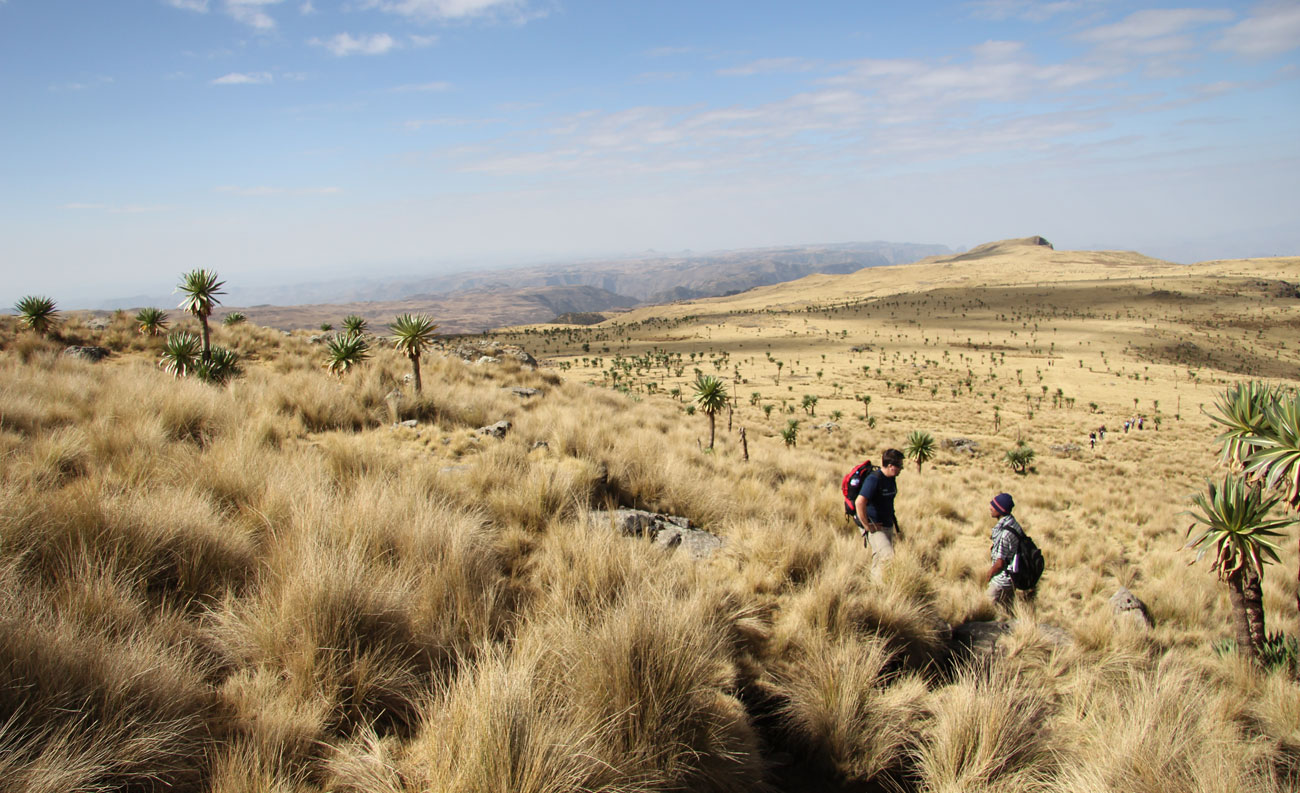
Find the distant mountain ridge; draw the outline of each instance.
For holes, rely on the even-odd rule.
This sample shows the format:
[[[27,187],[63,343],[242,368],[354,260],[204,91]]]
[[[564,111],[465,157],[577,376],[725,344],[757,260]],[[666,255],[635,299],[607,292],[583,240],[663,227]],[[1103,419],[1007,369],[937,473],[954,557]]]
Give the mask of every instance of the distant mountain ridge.
[[[663,254],[659,253],[454,272],[432,275],[342,278],[265,286],[247,286],[228,278],[223,304],[233,306],[281,307],[429,299],[468,290],[554,286],[590,286],[646,304],[724,295],[796,279],[815,273],[842,274],[870,267],[904,263],[955,252],[943,245],[873,241],[752,248],[697,253]],[[169,306],[177,301],[169,292],[156,295],[139,294],[103,300],[94,307],[99,310],[131,309],[148,305]]]
[[[803,278],[813,274],[840,274],[954,253],[948,246],[877,241],[815,245],[770,247],[675,255],[650,254],[634,257],[539,265],[405,279],[338,281],[257,290],[228,283],[220,314],[238,306],[255,323],[286,329],[319,327],[323,323],[337,324],[348,312],[363,316],[375,324],[387,323],[396,313],[421,312],[431,313],[446,332],[477,332],[501,326],[546,322],[562,314],[625,310],[634,306],[730,295]],[[169,306],[173,299],[157,305]]]

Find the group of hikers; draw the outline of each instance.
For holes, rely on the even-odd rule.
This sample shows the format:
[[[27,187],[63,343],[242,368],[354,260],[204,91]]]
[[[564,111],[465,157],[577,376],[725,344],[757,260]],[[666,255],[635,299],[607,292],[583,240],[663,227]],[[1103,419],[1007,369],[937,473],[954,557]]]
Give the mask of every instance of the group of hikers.
[[[1145,416],[1137,416],[1133,418],[1126,419],[1123,425],[1123,431],[1126,435],[1131,429],[1143,430],[1145,423]],[[1090,448],[1095,448],[1097,441],[1104,440],[1107,426],[1103,425],[1089,433]],[[1159,428],[1158,421],[1155,427]]]
[[[855,467],[842,481],[846,516],[850,516],[862,533],[864,545],[872,551],[872,576],[878,576],[894,555],[893,541],[901,534],[894,507],[897,490],[897,476],[903,470],[904,456],[900,450],[891,448],[884,451],[878,468],[867,461]],[[1013,515],[1014,499],[1009,493],[1002,492],[994,496],[989,503],[989,516],[996,521],[991,530],[990,566],[985,575],[986,595],[993,604],[1004,611],[1011,610],[1018,590],[1027,601],[1032,601],[1044,566],[1043,556]]]

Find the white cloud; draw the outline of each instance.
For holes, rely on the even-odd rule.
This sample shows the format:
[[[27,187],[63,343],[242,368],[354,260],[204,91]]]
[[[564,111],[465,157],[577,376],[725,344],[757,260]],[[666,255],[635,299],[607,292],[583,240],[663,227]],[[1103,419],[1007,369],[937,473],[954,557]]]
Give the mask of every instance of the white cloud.
[[[243,187],[226,185],[216,187],[215,192],[250,197],[258,197],[282,195],[303,196],[337,195],[344,193],[340,187],[296,188],[288,188],[268,186],[261,186]]]
[[[87,90],[114,83],[114,78],[107,76],[98,76],[85,81],[80,81],[51,85],[49,90],[56,91],[80,91]]]
[[[267,32],[275,28],[276,22],[263,9],[264,7],[279,4],[283,0],[224,0],[225,12],[237,21],[250,26],[259,32]]]
[[[1018,19],[1033,22],[1043,22],[1060,15],[1084,12],[1105,4],[1110,0],[1054,0],[1046,2],[1039,0],[979,0],[967,4],[974,17],[999,21],[1009,19]]]
[[[364,7],[377,8],[386,12],[424,20],[458,20],[505,15],[521,21],[543,15],[543,11],[528,13],[528,0],[367,0]]]
[[[390,91],[396,93],[427,92],[440,92],[450,90],[452,86],[451,83],[443,81],[435,81],[431,82],[416,84],[406,84],[393,87]]]
[[[698,52],[697,48],[680,46],[665,46],[652,49],[646,52],[645,55],[652,58],[671,57],[693,54]]]
[[[1107,45],[1124,46],[1139,46],[1143,43],[1174,36],[1189,29],[1213,23],[1227,22],[1233,18],[1233,14],[1227,10],[1205,9],[1153,9],[1135,12],[1119,22],[1093,28],[1078,35],[1081,40]]]
[[[439,37],[435,35],[424,35],[410,34],[409,39],[413,47],[422,48],[435,45],[439,41]]]
[[[741,66],[719,70],[717,74],[725,76],[751,76],[761,74],[803,72],[813,69],[813,63],[807,59],[795,57],[783,57],[781,58],[770,58],[757,60]]]
[[[316,13],[316,10],[311,0],[301,3],[299,10],[302,15],[311,15]]]
[[[1251,57],[1263,57],[1281,54],[1300,47],[1300,3],[1287,2],[1267,4],[1256,8],[1251,15],[1229,28],[1220,41],[1216,43],[1215,48]]]
[[[268,72],[257,72],[253,73],[231,73],[215,79],[210,82],[214,85],[237,85],[266,84],[273,81],[273,76]]]
[[[336,56],[343,57],[356,54],[369,55],[379,55],[384,54],[400,46],[393,37],[385,33],[354,36],[347,33],[340,33],[327,40],[316,38],[311,39],[309,43],[315,46],[324,47]]]
[[[276,24],[273,18],[266,12],[265,7],[280,4],[284,0],[221,0],[223,12],[238,22],[248,25],[258,32],[268,32],[274,29]],[[210,0],[162,0],[168,5],[174,8],[200,13],[208,13]],[[299,8],[304,15],[315,12],[311,0],[307,0]]]
[[[139,214],[169,211],[172,207],[161,205],[142,205],[132,204],[118,205],[99,203],[73,202],[62,205],[62,209],[86,211],[98,211],[113,214]]]

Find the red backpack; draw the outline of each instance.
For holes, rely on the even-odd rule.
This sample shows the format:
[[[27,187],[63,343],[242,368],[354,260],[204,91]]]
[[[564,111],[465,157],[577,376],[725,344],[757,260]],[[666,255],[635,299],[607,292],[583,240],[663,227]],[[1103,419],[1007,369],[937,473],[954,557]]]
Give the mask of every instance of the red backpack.
[[[841,491],[843,495],[846,515],[852,515],[856,513],[855,502],[863,482],[875,466],[867,459],[847,473],[842,480]]]

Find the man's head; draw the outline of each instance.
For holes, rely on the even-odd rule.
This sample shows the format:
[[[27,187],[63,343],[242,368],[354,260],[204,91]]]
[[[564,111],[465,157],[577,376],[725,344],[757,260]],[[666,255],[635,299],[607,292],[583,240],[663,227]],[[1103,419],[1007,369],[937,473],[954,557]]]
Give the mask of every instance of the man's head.
[[[1014,507],[1014,502],[1012,496],[1007,493],[999,493],[990,501],[990,516],[999,518],[1006,515],[1010,514]]]
[[[904,455],[899,449],[887,449],[882,453],[881,460],[881,467],[882,471],[886,476],[893,477],[901,472],[904,460]]]

